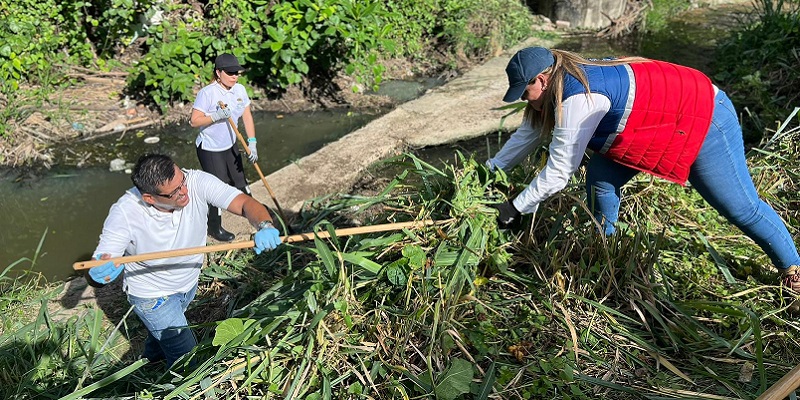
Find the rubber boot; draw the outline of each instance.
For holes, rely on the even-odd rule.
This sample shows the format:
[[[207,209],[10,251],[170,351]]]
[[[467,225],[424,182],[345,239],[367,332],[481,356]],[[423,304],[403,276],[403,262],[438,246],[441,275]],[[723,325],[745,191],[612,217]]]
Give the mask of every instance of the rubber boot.
[[[223,242],[227,242],[232,241],[235,237],[235,235],[227,231],[222,227],[221,222],[221,213],[218,208],[213,206],[209,206],[208,219],[208,235],[219,241]]]

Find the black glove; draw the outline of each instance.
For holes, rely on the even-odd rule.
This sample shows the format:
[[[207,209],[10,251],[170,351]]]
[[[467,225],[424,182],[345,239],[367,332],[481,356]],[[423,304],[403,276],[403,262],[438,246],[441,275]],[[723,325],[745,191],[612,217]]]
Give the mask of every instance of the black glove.
[[[497,219],[498,227],[501,229],[516,229],[520,226],[522,214],[516,209],[511,200],[509,201],[495,205],[495,207],[499,212]]]

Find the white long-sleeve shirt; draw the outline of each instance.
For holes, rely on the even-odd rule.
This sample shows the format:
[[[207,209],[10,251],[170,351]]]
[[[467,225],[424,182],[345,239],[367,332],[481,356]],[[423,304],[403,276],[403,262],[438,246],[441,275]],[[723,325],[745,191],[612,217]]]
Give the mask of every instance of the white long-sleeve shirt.
[[[611,105],[610,100],[601,94],[593,93],[588,95],[582,94],[572,96],[562,102],[562,121],[555,125],[549,149],[549,157],[546,165],[530,183],[513,201],[515,208],[524,214],[535,212],[541,202],[566,187],[570,178],[579,167],[588,144],[601,120],[610,109]],[[540,143],[542,134],[524,120],[523,123],[494,157],[486,162],[492,168],[499,168],[509,170],[521,162]]]

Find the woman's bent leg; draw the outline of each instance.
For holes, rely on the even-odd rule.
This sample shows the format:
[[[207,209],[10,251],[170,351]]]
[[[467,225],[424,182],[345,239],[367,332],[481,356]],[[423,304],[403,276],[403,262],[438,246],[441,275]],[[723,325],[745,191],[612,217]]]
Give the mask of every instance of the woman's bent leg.
[[[587,176],[586,180],[587,200],[596,220],[600,222],[606,235],[612,235],[615,231],[615,225],[618,220],[621,196],[621,187],[636,175],[639,171],[620,164],[600,155],[596,154],[591,157],[587,166]]]
[[[746,163],[741,128],[732,104],[724,92],[720,91],[717,96],[713,118],[708,134],[697,158],[691,169],[689,181],[705,200],[722,215],[758,244],[769,257],[775,266],[781,269],[794,265],[800,265],[800,258],[795,244],[784,223],[771,206],[760,199],[751,177]]]

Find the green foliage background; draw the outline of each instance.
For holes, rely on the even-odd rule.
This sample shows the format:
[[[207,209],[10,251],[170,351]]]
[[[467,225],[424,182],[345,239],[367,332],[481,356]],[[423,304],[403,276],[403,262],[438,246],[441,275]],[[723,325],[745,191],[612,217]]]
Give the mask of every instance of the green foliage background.
[[[244,81],[269,93],[276,93],[311,78],[330,78],[341,72],[353,76],[360,87],[375,87],[382,82],[384,70],[381,60],[393,57],[426,57],[439,46],[454,46],[471,58],[491,54],[491,47],[506,47],[530,35],[531,18],[527,8],[518,0],[391,0],[333,0],[251,1],[211,0],[203,2],[176,0],[159,1],[107,0],[20,0],[0,3],[0,92],[9,98],[22,84],[51,86],[68,83],[63,74],[70,64],[97,69],[124,68],[130,71],[127,90],[164,108],[174,101],[193,100],[193,89],[210,81],[213,58],[223,52],[234,53],[248,68]]]
[[[774,129],[794,107],[800,106],[800,47],[800,3],[796,0],[760,0],[755,2],[756,8],[744,26],[721,43],[716,52],[716,64],[714,79],[724,86],[739,109],[745,111],[749,118],[742,119],[745,126],[745,132],[762,132],[766,129]]]

